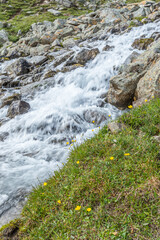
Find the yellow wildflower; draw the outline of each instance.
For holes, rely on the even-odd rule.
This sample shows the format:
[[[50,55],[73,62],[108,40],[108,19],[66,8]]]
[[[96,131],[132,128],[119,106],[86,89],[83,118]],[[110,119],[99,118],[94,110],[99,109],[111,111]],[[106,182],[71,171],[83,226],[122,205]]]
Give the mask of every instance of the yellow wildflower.
[[[154,98],[154,96],[151,97]]]
[[[78,164],[79,164],[79,161],[75,162]]]
[[[129,153],[124,153],[124,156],[129,156],[131,154]]]
[[[91,208],[87,208],[87,211],[90,212],[91,210]]]
[[[114,158],[115,157],[110,157],[110,160],[113,160]]]
[[[81,206],[77,206],[75,209],[76,211],[77,209],[77,211],[81,209]]]
[[[60,204],[61,204],[61,200],[56,201]]]
[[[147,99],[145,99],[145,102],[147,102]]]
[[[45,181],[43,185],[46,186],[47,184]]]
[[[130,109],[134,107],[131,105],[128,106],[129,110]]]

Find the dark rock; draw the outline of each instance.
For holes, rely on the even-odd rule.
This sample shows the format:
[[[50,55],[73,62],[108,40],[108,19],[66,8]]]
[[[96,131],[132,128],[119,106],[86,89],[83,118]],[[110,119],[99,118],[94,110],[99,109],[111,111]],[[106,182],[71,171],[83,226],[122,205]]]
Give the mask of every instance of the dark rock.
[[[20,58],[6,68],[6,72],[11,75],[17,76],[25,74],[29,72],[30,70],[30,65],[25,59],[21,58]]]
[[[0,87],[9,87],[10,85],[11,80],[8,76],[2,75],[0,77]]]
[[[7,114],[8,117],[13,118],[17,115],[23,114],[28,112],[30,108],[30,106],[27,102],[18,100],[19,101],[16,101],[12,102],[10,106],[9,107]]]
[[[84,49],[77,54],[75,58],[75,60],[78,62],[76,63],[82,64],[82,65],[86,63],[87,61],[92,60],[96,57],[99,52],[98,48],[94,48],[96,49],[87,50],[89,49]]]
[[[0,141],[4,141],[7,137],[9,134],[8,132],[3,132],[1,133],[0,134]]]
[[[107,45],[103,48],[102,52],[103,51],[108,51],[113,49],[115,47]]]
[[[142,38],[141,39],[137,39],[133,42],[132,47],[136,48],[140,50],[146,50],[147,48],[154,40],[153,38],[145,38],[147,39],[143,38],[145,39]]]
[[[95,124],[99,124],[104,121],[107,120],[107,119],[106,115],[102,112],[95,110],[88,109],[90,110],[85,110],[83,114],[83,116],[85,120],[86,121],[90,123],[92,123],[94,120]]]

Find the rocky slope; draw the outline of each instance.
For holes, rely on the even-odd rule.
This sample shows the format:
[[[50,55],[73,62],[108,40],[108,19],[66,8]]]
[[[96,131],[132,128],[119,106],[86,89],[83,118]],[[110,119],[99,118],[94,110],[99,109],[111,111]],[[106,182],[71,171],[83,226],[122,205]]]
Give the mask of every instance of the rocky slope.
[[[111,51],[113,50],[112,42],[107,41],[111,34],[119,36],[130,31],[132,27],[140,26],[147,23],[154,23],[158,25],[160,14],[160,4],[152,1],[144,1],[144,2],[133,4],[128,4],[116,2],[108,3],[98,7],[90,13],[83,15],[64,19],[59,16],[53,21],[45,21],[32,24],[30,29],[25,35],[21,34],[19,40],[15,43],[9,42],[8,39],[7,27],[0,31],[0,40],[3,45],[0,51],[0,110],[5,113],[0,121],[0,127],[18,115],[25,114],[30,110],[30,106],[27,102],[28,99],[33,99],[40,89],[48,88],[50,86],[55,86],[55,81],[54,77],[58,72],[66,73],[80,67],[85,67],[88,62],[96,58],[99,53],[99,49],[93,46],[95,42],[103,40],[106,42],[102,52]],[[102,108],[106,103],[110,103],[121,109],[125,109],[129,105],[138,106],[154,97],[160,97],[160,77],[159,73],[160,47],[160,32],[151,27],[152,34],[149,38],[145,35],[140,39],[136,39],[132,46],[135,50],[126,60],[124,64],[117,69],[118,74],[111,79],[108,92],[102,95],[99,105]],[[89,123],[93,117],[95,123],[99,124],[108,118],[104,114],[100,115],[93,111],[84,112],[84,119]],[[8,132],[3,132],[0,136],[0,141],[4,142],[7,137]],[[52,9],[49,13],[59,14],[54,12],[56,9]],[[63,127],[67,130],[68,124]],[[65,129],[60,129],[61,133]],[[44,128],[43,123],[40,127]],[[66,141],[65,137],[62,142]]]
[[[103,51],[107,51],[111,46],[107,43],[107,39],[110,33],[119,34],[129,31],[131,26],[137,26],[154,21],[159,21],[160,11],[160,4],[152,1],[145,1],[140,3],[127,5],[118,2],[106,4],[101,8],[88,14],[77,17],[71,17],[67,19],[57,19],[53,22],[45,21],[41,23],[36,23],[32,24],[30,31],[15,44],[8,43],[7,33],[3,30],[0,31],[1,43],[5,45],[0,49],[1,61],[12,60],[7,62],[1,71],[0,75],[1,97],[3,100],[4,90],[5,86],[5,92],[8,88],[19,87],[22,93],[27,93],[27,89],[31,90],[46,81],[49,82],[49,78],[55,75],[59,71],[66,72],[85,64],[88,61],[94,58],[98,53],[98,49],[83,49],[77,55],[71,48],[74,46],[83,46],[83,42],[86,40],[92,41],[96,39],[106,39],[106,45]],[[122,73],[110,80],[110,87],[106,101],[118,107],[123,108],[132,103],[133,100],[139,101],[143,101],[145,97],[149,98],[154,95],[159,96],[159,77],[158,73],[159,49],[159,32],[155,32],[150,39],[141,39],[136,41],[133,47],[144,50],[148,47],[147,51],[136,59],[136,55],[131,57],[129,66],[123,66],[120,70]],[[55,71],[47,70],[44,74],[45,64],[54,61]],[[14,95],[9,97],[9,101],[6,102],[6,97],[2,102],[2,106],[11,104],[11,101],[18,100]],[[64,67],[57,69],[55,68],[65,62]],[[151,81],[151,72],[155,71],[155,75]],[[141,90],[144,86],[145,81],[145,91]],[[27,86],[25,89],[23,86]]]

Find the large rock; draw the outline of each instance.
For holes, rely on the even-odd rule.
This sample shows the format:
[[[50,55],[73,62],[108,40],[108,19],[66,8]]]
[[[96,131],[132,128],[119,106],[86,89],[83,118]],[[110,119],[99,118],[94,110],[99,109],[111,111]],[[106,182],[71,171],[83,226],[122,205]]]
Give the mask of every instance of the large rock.
[[[140,50],[146,50],[147,48],[154,40],[153,38],[148,38],[144,39],[146,38],[140,38],[142,39],[137,39],[133,42],[132,47],[136,48]]]
[[[98,48],[94,48],[96,49],[87,50],[89,49],[84,49],[77,54],[75,58],[76,62],[83,65],[83,63],[84,65],[87,61],[92,60],[96,57],[99,52]]]
[[[144,72],[137,74],[136,72],[134,73],[127,74],[123,73],[112,78],[111,78],[110,82],[110,86],[109,90],[107,94],[107,102],[108,102],[117,107],[121,108],[125,108],[132,102],[137,85],[137,84],[140,79],[144,74]]]
[[[13,101],[20,100],[21,99],[21,95],[19,94],[14,94],[10,96],[3,99],[2,102],[1,107],[3,107],[7,105],[10,105]]]
[[[17,76],[25,74],[29,72],[30,70],[30,65],[25,59],[21,58],[19,58],[19,59],[10,64],[6,69],[5,69],[8,74],[11,75]]]
[[[144,7],[140,7],[138,10],[133,13],[133,16],[134,18],[139,17],[145,17],[146,16],[146,12]]]
[[[155,64],[154,62],[150,67],[150,68],[146,73],[140,80],[137,85],[135,96],[137,99],[146,98],[150,99],[154,96],[156,97],[160,97],[160,57]]]
[[[30,106],[27,102],[18,100],[19,101],[15,101],[10,104],[12,105],[10,105],[7,113],[7,117],[13,118],[17,115],[23,114],[28,112],[30,108]]]
[[[156,41],[150,47],[150,48],[137,57],[137,59],[126,67],[123,73],[113,77],[110,81],[110,86],[107,95],[106,101],[120,108],[125,108],[133,102],[133,99],[136,99],[140,104],[144,102],[145,98],[150,98],[154,95],[160,97],[160,71],[159,73],[160,65],[160,40]]]

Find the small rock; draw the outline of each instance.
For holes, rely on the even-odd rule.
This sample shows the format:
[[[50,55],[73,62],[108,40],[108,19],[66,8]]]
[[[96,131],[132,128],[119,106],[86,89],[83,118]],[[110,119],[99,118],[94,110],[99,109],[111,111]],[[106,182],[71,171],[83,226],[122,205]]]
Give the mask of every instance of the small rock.
[[[27,102],[19,100],[17,101],[15,101],[10,104],[12,105],[10,105],[7,113],[7,117],[13,118],[17,115],[23,114],[28,112],[30,108],[30,106]]]
[[[102,52],[103,51],[108,51],[113,49],[115,47],[107,45],[103,48]]]
[[[47,11],[56,16],[62,15],[61,14],[61,12],[53,9],[48,9]]]
[[[156,141],[160,143],[160,135],[156,136],[153,136],[153,139]]]
[[[8,132],[3,132],[1,133],[0,134],[0,141],[4,141],[7,137],[9,134]]]
[[[109,124],[107,125],[109,130],[113,133],[117,133],[125,129],[126,127],[124,124],[116,122],[109,122],[111,123],[107,123]]]

